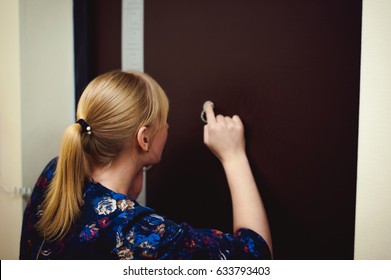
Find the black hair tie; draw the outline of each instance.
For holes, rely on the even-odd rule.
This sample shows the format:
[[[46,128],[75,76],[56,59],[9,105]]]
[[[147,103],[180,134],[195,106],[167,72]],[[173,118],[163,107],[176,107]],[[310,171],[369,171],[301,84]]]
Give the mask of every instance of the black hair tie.
[[[91,133],[91,128],[89,124],[83,119],[79,119],[76,123],[80,124],[80,125],[82,128],[81,134],[82,133],[88,132],[86,133],[90,135]]]

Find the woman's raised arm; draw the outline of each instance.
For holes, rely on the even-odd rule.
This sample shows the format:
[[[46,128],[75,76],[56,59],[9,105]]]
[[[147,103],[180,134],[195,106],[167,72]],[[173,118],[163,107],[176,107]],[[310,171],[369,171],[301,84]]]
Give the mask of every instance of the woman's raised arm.
[[[269,225],[267,216],[262,199],[252,173],[245,149],[244,127],[241,119],[237,116],[230,117],[219,115],[215,116],[212,102],[208,101],[204,105],[204,110],[207,117],[207,123],[204,127],[204,142],[207,146],[218,158],[221,162],[225,171],[227,178],[232,199],[233,209],[233,223],[234,231],[244,228],[250,229],[261,235],[267,243],[272,253],[272,243]]]

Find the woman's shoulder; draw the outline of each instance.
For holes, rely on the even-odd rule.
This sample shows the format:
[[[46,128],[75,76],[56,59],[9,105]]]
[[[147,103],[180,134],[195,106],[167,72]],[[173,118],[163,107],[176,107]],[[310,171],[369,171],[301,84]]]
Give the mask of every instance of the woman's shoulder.
[[[47,188],[49,185],[54,176],[57,165],[58,157],[56,157],[49,161],[49,162],[44,168],[39,177],[35,185],[35,188],[40,188],[47,189]]]
[[[107,230],[121,231],[130,227],[144,216],[154,213],[153,209],[141,205],[135,200],[125,195],[111,191],[97,182],[87,182],[84,189],[84,204],[82,207],[82,220],[88,222],[101,230],[107,228]]]
[[[43,198],[44,194],[49,187],[50,184],[54,176],[57,164],[57,162],[58,158],[56,157],[52,159],[51,159],[48,163],[44,168],[37,180],[34,186],[33,191],[31,195],[29,200],[28,205],[34,202],[38,202],[40,203]]]
[[[121,217],[126,216],[139,214],[144,213],[150,213],[155,212],[150,208],[141,206],[137,201],[130,197],[123,194],[114,192],[97,182],[86,182],[84,190],[84,201],[87,207],[92,210],[96,215],[101,216],[108,216],[110,215],[114,217],[120,215]]]

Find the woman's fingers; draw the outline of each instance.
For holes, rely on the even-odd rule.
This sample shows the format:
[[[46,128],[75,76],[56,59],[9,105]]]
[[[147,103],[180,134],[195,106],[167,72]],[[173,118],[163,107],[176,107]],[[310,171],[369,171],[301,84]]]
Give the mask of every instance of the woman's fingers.
[[[224,123],[225,119],[225,117],[221,115],[217,115],[216,118],[216,122],[219,123]]]
[[[206,101],[203,106],[203,109],[206,115],[207,121],[208,124],[217,122],[216,121],[216,120],[213,108],[214,107],[213,102],[209,101]]]
[[[243,126],[243,124],[239,116],[235,115],[232,117],[233,122],[239,125]]]
[[[226,116],[220,114],[216,116],[213,110],[213,105],[209,103],[205,103],[204,108],[207,118],[208,123],[204,127],[204,142],[213,153],[222,161],[234,158],[234,157],[243,153],[245,147],[243,122],[236,114],[232,117]]]

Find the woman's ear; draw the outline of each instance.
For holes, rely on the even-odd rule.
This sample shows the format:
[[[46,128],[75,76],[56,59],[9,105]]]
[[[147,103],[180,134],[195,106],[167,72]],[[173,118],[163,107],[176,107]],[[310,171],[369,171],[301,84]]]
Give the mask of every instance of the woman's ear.
[[[147,152],[148,152],[149,148],[150,138],[149,140],[148,132],[148,128],[144,126],[140,128],[137,134],[137,142],[142,151]]]

